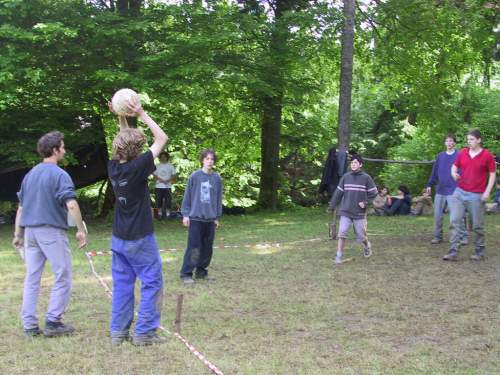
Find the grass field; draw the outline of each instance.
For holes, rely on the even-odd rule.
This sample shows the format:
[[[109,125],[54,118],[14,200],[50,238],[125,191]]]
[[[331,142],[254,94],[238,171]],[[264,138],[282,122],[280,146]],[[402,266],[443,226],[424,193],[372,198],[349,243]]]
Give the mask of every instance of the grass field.
[[[447,251],[447,244],[431,246],[432,218],[392,218],[370,217],[369,234],[375,254],[364,260],[359,245],[349,240],[346,255],[355,260],[334,268],[332,260],[335,243],[326,239],[328,217],[321,209],[303,209],[289,212],[224,217],[215,241],[217,246],[234,244],[239,247],[216,250],[209,272],[218,279],[212,283],[202,282],[186,289],[177,278],[186,241],[186,231],[178,221],[155,223],[160,247],[177,249],[162,254],[166,284],[166,294],[162,324],[171,331],[175,313],[176,294],[185,294],[182,334],[227,375],[315,374],[500,374],[500,215],[486,217],[488,260],[476,263],[467,260],[474,248],[470,245],[461,250],[459,262],[443,262],[440,257]],[[78,333],[74,337],[28,340],[24,338],[19,317],[23,278],[23,265],[10,245],[12,227],[3,225],[0,229],[0,374],[211,374],[173,335],[165,345],[138,349],[129,344],[111,348],[108,336],[110,301],[92,274],[83,252],[74,248],[74,291],[65,321],[76,326]],[[91,250],[107,250],[112,226],[106,220],[89,222]],[[42,282],[39,310],[42,323],[52,280],[51,273],[47,266]],[[110,256],[94,257],[97,272],[110,284]],[[269,247],[255,244],[275,243]]]

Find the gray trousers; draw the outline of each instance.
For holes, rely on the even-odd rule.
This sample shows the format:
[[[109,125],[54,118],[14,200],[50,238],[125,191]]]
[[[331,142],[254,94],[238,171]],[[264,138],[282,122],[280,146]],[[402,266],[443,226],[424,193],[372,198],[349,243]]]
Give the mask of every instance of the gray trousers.
[[[461,235],[465,230],[464,218],[467,210],[470,214],[472,219],[472,229],[476,235],[474,240],[476,253],[484,253],[485,243],[484,220],[484,203],[480,198],[481,194],[463,191],[462,189],[457,188],[449,200],[450,204],[451,226],[450,245],[450,249],[458,251]]]
[[[39,227],[29,227],[25,228],[25,260],[26,272],[24,286],[23,301],[21,315],[24,329],[38,328],[37,305],[41,278],[46,260],[50,263],[55,279],[52,289],[48,305],[48,310],[46,316],[46,320],[55,322],[59,322],[69,302],[71,293],[72,281],[71,253],[66,230],[49,226],[41,226]]]
[[[451,195],[446,195],[436,194],[434,200],[434,220],[435,224],[434,231],[434,238],[442,240],[443,238],[443,227],[444,209],[447,202],[450,212],[451,210],[450,205],[450,201]],[[466,228],[464,226],[460,236],[460,240],[465,241],[468,239],[468,234]]]

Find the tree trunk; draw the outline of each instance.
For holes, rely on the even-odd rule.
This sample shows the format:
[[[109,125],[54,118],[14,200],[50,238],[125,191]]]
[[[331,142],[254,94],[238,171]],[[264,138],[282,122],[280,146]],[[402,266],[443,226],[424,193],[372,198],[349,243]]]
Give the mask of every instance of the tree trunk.
[[[279,165],[282,111],[285,86],[285,68],[287,64],[286,58],[288,34],[289,29],[287,24],[282,24],[281,20],[284,12],[297,7],[297,2],[291,1],[278,0],[275,4],[274,14],[275,18],[274,25],[269,46],[270,63],[263,77],[273,89],[272,93],[266,93],[262,98],[261,145],[261,164],[260,189],[258,203],[260,207],[274,210],[278,209]]]
[[[341,64],[339,102],[338,127],[337,134],[339,150],[347,150],[349,146],[350,138],[351,99],[352,89],[353,57],[354,32],[355,12],[355,0],[344,0],[344,23],[342,37]]]
[[[264,208],[268,208],[272,210],[276,210],[278,206],[278,191],[280,139],[281,131],[282,95],[272,97],[270,96],[264,99],[264,108],[261,125],[261,171],[260,182],[259,205]]]

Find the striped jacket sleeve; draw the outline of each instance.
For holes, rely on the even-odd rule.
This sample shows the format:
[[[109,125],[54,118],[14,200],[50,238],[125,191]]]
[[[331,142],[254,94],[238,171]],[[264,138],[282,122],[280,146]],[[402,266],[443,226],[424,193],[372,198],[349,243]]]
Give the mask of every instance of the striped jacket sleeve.
[[[340,203],[344,194],[344,177],[342,177],[329,203],[329,209],[332,210]]]
[[[367,181],[366,185],[367,191],[367,197],[368,203],[372,203],[375,198],[378,192],[377,188],[371,176],[367,175]]]

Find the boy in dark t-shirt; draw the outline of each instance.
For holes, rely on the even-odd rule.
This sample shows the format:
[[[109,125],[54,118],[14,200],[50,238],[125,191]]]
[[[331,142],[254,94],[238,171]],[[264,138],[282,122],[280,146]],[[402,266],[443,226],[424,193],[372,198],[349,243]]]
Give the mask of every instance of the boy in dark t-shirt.
[[[113,141],[113,159],[108,164],[108,173],[116,197],[112,239],[111,241],[113,290],[112,303],[112,314],[110,327],[112,343],[118,345],[127,340],[134,315],[134,294],[136,277],[141,281],[141,299],[138,311],[138,316],[132,340],[133,345],[147,345],[164,342],[164,338],[157,335],[156,330],[160,325],[161,307],[163,296],[163,281],[161,260],[154,233],[148,185],[148,178],[155,170],[154,160],[163,149],[168,138],[161,128],[146,114],[139,103],[131,101],[129,105],[130,111],[144,122],[154,135],[154,142],[148,151],[141,153],[146,140],[144,134],[138,129],[128,127],[126,117],[119,115],[120,131]]]

